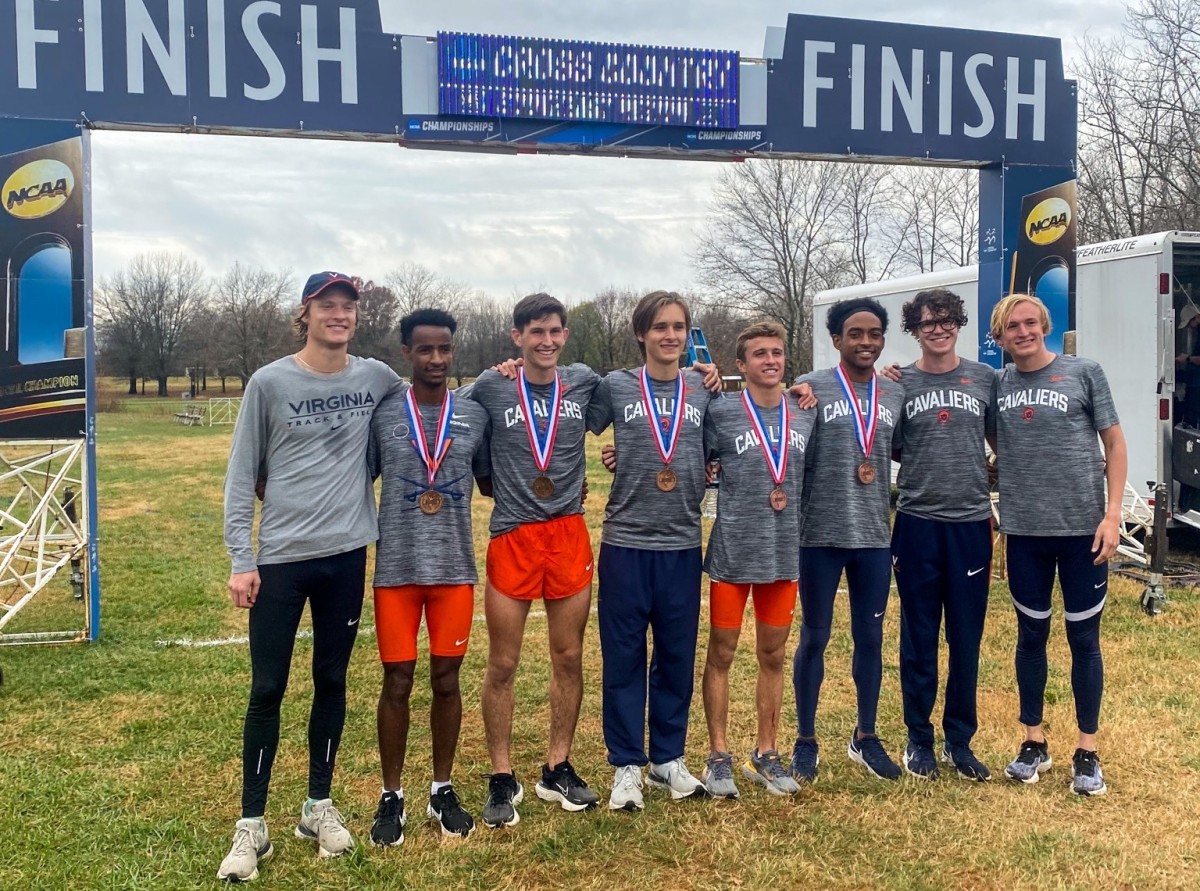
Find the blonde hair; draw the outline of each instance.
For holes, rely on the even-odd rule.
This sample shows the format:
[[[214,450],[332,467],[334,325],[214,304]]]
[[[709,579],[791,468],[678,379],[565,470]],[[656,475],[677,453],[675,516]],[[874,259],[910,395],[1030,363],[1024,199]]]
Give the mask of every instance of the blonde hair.
[[[1013,293],[1000,300],[993,309],[990,321],[990,330],[993,338],[999,341],[1013,313],[1021,303],[1030,303],[1036,308],[1040,319],[1043,334],[1049,334],[1052,327],[1049,313],[1045,305],[1038,297],[1029,294]]]

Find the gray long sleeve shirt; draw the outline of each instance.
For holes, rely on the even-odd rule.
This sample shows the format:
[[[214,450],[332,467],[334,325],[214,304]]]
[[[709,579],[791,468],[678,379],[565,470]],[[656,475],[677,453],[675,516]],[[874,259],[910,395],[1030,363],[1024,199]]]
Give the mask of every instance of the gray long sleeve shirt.
[[[248,572],[260,564],[277,564],[344,553],[375,541],[378,536],[374,495],[366,459],[371,420],[375,408],[390,390],[404,387],[396,373],[378,360],[350,356],[347,368],[334,376],[305,371],[290,354],[258,370],[248,383],[234,432],[224,490],[226,545],[232,560],[232,572]],[[256,480],[264,473],[268,479],[259,523],[257,561],[252,544]]]

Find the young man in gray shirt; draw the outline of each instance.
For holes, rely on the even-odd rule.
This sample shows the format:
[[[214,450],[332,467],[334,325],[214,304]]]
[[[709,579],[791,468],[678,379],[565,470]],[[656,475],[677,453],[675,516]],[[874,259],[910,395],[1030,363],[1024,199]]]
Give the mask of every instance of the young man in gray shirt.
[[[1086,797],[1107,792],[1095,744],[1103,686],[1100,623],[1107,595],[1108,561],[1119,545],[1122,505],[1127,473],[1126,445],[1104,372],[1094,360],[1051,353],[1044,344],[1050,329],[1049,313],[1038,298],[1016,293],[999,301],[991,317],[991,334],[1014,360],[1000,372],[997,385],[1000,528],[1006,534],[1009,584],[1018,624],[1015,663],[1025,741],[1005,772],[1013,780],[1031,785],[1052,763],[1043,727],[1044,694],[1047,678],[1047,643],[1051,622],[1051,597],[1056,571],[1062,592],[1066,633],[1072,659],[1071,677],[1079,735],[1073,758],[1073,792]]]
[[[273,853],[263,815],[279,736],[280,706],[287,684],[295,637],[306,601],[310,607],[313,629],[312,668],[314,694],[309,719],[309,792],[295,831],[300,838],[316,840],[321,857],[338,856],[354,843],[330,797],[331,777],[345,719],[347,667],[357,633],[364,591],[366,546],[378,538],[373,488],[365,459],[372,415],[384,396],[402,387],[397,375],[382,362],[350,356],[347,348],[356,328],[358,291],[352,279],[339,273],[323,272],[308,278],[294,325],[304,344],[300,351],[259,369],[249,381],[234,432],[225,484],[225,541],[233,562],[228,587],[234,606],[249,611],[251,686],[243,737],[242,818],[237,821],[231,849],[219,868],[218,879],[247,882],[258,875],[258,864]],[[256,484],[265,479],[256,556],[252,544]]]
[[[816,415],[813,410],[801,410],[780,389],[786,361],[784,329],[775,322],[751,324],[738,335],[736,347],[737,364],[747,383],[739,398],[726,398],[711,404],[705,423],[713,453],[720,461],[721,495],[705,558],[705,568],[710,577],[710,633],[703,682],[703,697],[711,747],[703,779],[710,794],[727,798],[738,798],[726,735],[729,698],[729,674],[740,635],[747,600],[753,597],[758,675],[756,694],[757,729],[756,744],[743,763],[742,775],[777,795],[793,794],[799,790],[777,750],[786,645],[793,619],[799,572],[800,512],[806,448]]]
[[[488,415],[477,402],[458,398],[447,388],[454,357],[455,318],[440,309],[421,309],[400,319],[401,350],[412,366],[412,387],[401,396],[386,398],[374,414],[368,460],[373,475],[382,475],[374,587],[376,634],[384,674],[377,719],[383,790],[370,834],[373,844],[391,846],[403,843],[406,814],[402,785],[409,725],[409,704],[417,657],[417,639],[423,612],[429,640],[433,780],[426,815],[439,823],[443,836],[467,837],[475,826],[450,782],[462,715],[459,673],[471,632],[477,576],[472,536],[471,505],[475,479],[483,495],[491,495]]]
[[[939,774],[931,715],[938,691],[938,647],[943,615],[949,658],[943,713],[944,744],[941,755],[964,779],[990,780],[990,771],[975,756],[969,745],[977,729],[977,685],[979,654],[989,592],[992,549],[991,511],[984,438],[995,436],[995,373],[989,366],[956,355],[958,332],[968,319],[960,296],[943,289],[921,291],[902,308],[903,327],[920,345],[922,357],[899,373],[904,398],[894,443],[901,463],[898,480],[899,498],[892,536],[892,561],[900,604],[900,677],[908,739],[903,762],[908,774],[932,780]]]
[[[876,735],[875,726],[882,675],[882,626],[890,590],[890,474],[892,437],[904,394],[899,384],[877,377],[874,366],[884,346],[888,315],[876,300],[857,298],[834,303],[827,317],[828,331],[842,359],[837,366],[804,376],[818,402],[812,440],[807,448],[800,556],[801,631],[793,668],[799,726],[791,766],[796,780],[815,782],[820,761],[814,721],[824,670],[824,654],[830,638],[834,601],[843,572],[847,580],[854,647],[852,672],[857,694],[857,724],[847,747],[849,757],[877,778],[895,780],[902,774]]]
[[[568,337],[565,306],[548,294],[534,294],[520,300],[513,311],[512,337],[524,361],[515,381],[488,369],[464,392],[486,409],[491,423],[491,457],[495,506],[491,517],[485,600],[490,651],[481,702],[492,770],[482,820],[490,828],[516,825],[523,791],[510,763],[515,674],[520,658],[525,624],[532,601],[542,599],[546,613],[551,657],[550,709],[551,721],[547,758],[535,789],[541,799],[559,802],[568,812],[593,808],[599,799],[568,761],[583,695],[582,644],[590,608],[593,559],[590,537],[582,515],[582,489],[586,471],[584,444],[588,407],[599,378],[587,365],[558,366],[558,361]]]

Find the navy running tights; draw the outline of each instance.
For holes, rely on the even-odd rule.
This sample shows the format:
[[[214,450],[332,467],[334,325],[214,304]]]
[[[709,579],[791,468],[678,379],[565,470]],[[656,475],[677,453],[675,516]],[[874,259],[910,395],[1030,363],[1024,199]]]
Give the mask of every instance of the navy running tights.
[[[1094,536],[1008,536],[1007,540],[1007,562],[1010,590],[1018,621],[1015,667],[1019,694],[1021,723],[1028,726],[1041,725],[1048,670],[1047,645],[1051,624],[1051,596],[1056,569],[1063,595],[1066,635],[1072,658],[1071,677],[1078,728],[1083,734],[1097,733],[1103,686],[1103,663],[1100,646],[1100,624],[1107,593],[1108,564],[1095,565],[1091,547]]]
[[[820,689],[824,676],[824,654],[830,638],[834,602],[839,582],[844,570],[848,587],[853,642],[852,673],[857,693],[858,729],[864,734],[874,734],[882,675],[882,630],[891,581],[890,548],[857,548],[805,547],[801,549],[799,595],[802,611],[800,640],[794,657],[793,672],[800,737],[815,737],[815,718]]]
[[[294,644],[305,602],[309,602],[313,628],[313,697],[308,726],[309,765],[308,796],[314,799],[329,798],[333,768],[345,720],[346,702],[346,672],[359,625],[364,594],[366,547],[336,555],[288,563],[259,565],[261,587],[254,606],[249,611],[249,634],[252,675],[249,702],[244,724],[242,818],[263,816],[280,733],[280,708],[288,680]]]

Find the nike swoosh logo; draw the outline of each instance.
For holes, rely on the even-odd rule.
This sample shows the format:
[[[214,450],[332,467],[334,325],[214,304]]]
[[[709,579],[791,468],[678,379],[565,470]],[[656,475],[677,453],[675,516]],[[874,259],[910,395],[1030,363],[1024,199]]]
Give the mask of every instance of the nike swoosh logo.
[[[875,619],[883,616],[885,611],[881,611],[879,612],[874,614]]]
[[[347,626],[352,626],[350,627],[357,625],[360,620],[361,619],[358,618],[354,619],[347,622]]]
[[[972,577],[978,574],[983,571],[987,567],[981,567],[972,571],[968,571],[967,574],[968,577]]]
[[[466,643],[469,638],[468,639],[456,640],[455,642],[455,646],[460,646]]]
[[[1094,585],[1094,589],[1098,589],[1104,587],[1107,583],[1106,581],[1099,584]]]
[[[589,563],[585,568],[584,572],[590,571],[592,567],[592,563]]]

